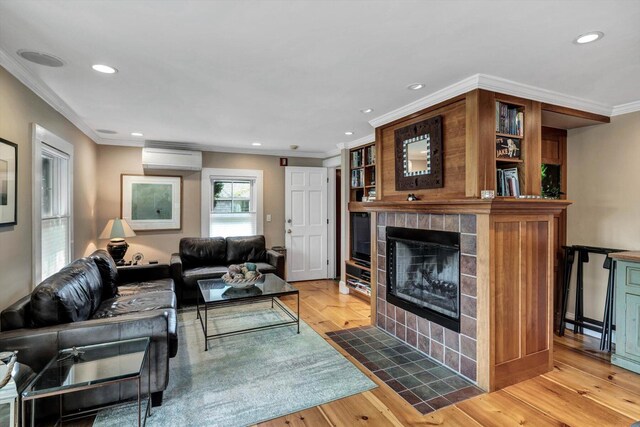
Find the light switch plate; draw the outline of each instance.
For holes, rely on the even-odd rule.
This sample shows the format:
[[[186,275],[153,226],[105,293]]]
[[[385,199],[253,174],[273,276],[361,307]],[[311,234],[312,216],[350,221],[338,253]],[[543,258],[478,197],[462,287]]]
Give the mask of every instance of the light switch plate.
[[[266,216],[266,220],[267,222],[271,222],[272,219],[271,214],[267,214]]]

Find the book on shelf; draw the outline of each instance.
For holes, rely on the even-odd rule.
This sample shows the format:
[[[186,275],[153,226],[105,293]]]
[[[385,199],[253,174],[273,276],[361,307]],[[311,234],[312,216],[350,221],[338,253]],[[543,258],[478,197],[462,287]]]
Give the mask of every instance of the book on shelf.
[[[498,133],[523,136],[524,122],[524,114],[520,107],[511,105],[496,101],[496,132]]]
[[[361,168],[356,170],[352,170],[351,173],[351,187],[363,187],[364,185],[364,172]]]
[[[512,196],[517,197],[520,195],[520,191],[518,169],[516,168],[503,169],[504,174],[504,178],[505,188],[508,192],[507,196]]]
[[[351,152],[351,167],[354,168],[358,168],[363,166],[363,150],[357,150]]]
[[[366,164],[370,165],[375,164],[375,146],[370,146],[372,147],[367,147],[366,151],[367,155]]]

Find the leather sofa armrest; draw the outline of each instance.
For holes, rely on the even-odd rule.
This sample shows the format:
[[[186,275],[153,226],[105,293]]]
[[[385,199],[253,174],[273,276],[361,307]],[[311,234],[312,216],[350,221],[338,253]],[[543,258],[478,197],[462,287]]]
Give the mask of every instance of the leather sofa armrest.
[[[154,311],[136,313],[121,316],[117,318],[94,319],[39,328],[23,328],[0,333],[0,351],[9,350],[18,350],[18,361],[28,365],[36,372],[41,370],[56,353],[60,349],[76,346],[88,345],[125,339],[151,336],[153,343],[161,347],[166,355],[169,350],[168,336],[169,316],[167,312]]]
[[[182,275],[183,273],[183,265],[182,260],[179,253],[172,253],[170,260],[170,264],[171,276],[173,279],[178,299],[178,304],[181,305],[184,298],[183,292],[184,286]]]
[[[275,274],[279,277],[284,280],[285,278],[285,258],[284,254],[282,254],[271,249],[267,249],[266,254],[267,252],[267,262],[276,268],[276,272]]]
[[[2,331],[24,328],[29,326],[29,313],[31,294],[28,294],[5,309],[0,315],[0,327]]]
[[[119,281],[118,285],[128,284],[129,283],[149,281],[170,278],[171,274],[170,266],[167,264],[147,264],[149,265],[125,266],[118,267],[118,273]]]

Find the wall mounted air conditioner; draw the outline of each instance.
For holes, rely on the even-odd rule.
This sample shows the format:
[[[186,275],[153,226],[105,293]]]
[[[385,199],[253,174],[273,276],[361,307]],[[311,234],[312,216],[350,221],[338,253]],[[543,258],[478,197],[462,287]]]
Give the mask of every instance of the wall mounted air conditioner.
[[[145,147],[142,151],[142,162],[144,170],[183,170],[198,171],[202,170],[202,153],[198,151],[177,150],[171,149],[149,148]]]

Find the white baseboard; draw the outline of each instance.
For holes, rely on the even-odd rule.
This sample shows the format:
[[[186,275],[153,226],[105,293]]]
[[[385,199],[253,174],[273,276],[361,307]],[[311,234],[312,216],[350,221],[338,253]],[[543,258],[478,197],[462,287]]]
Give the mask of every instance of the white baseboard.
[[[339,284],[339,292],[342,294],[350,294],[349,289],[346,285],[344,281],[340,281]]]

